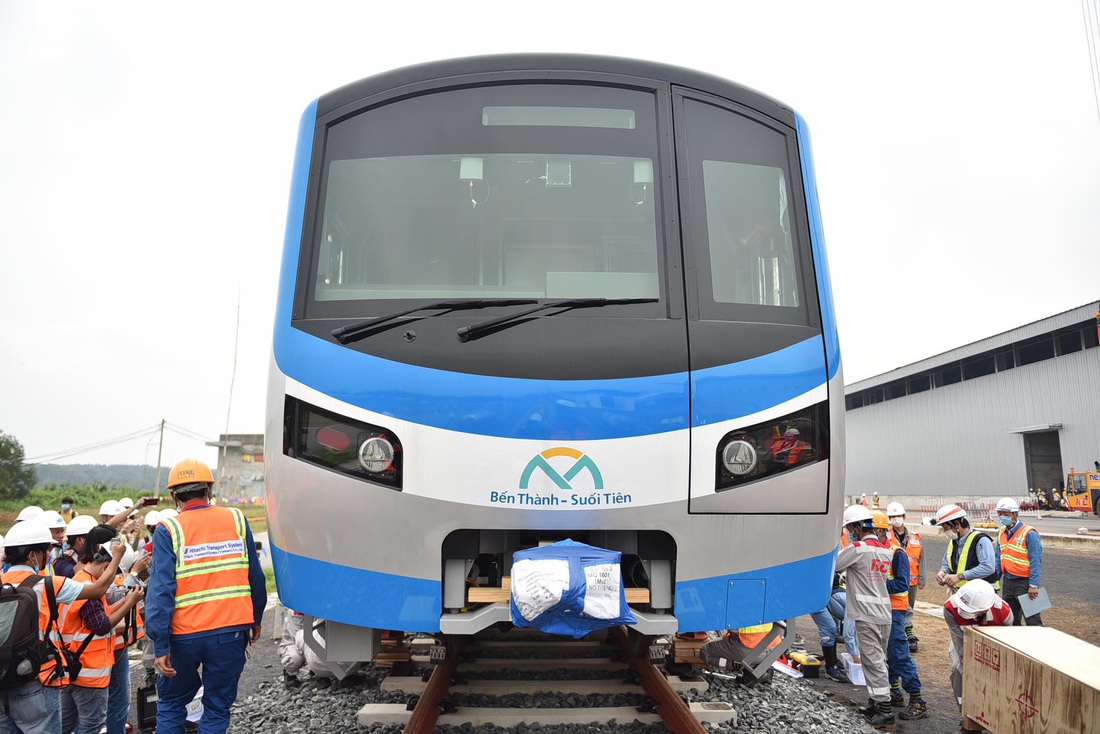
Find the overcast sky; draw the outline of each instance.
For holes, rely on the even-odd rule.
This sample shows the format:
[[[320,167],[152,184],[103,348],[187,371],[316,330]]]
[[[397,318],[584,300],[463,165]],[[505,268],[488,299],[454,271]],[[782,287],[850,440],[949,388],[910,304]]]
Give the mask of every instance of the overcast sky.
[[[304,106],[325,91],[383,70],[440,58],[499,52],[580,52],[651,59],[709,71],[767,93],[801,112],[812,131],[846,378],[851,383],[1100,298],[1100,128],[1085,19],[1098,0],[959,2],[591,2],[307,2],[78,3],[0,0],[0,429],[20,439],[30,459],[96,443],[167,422],[213,440],[228,425],[230,432],[262,433],[276,283],[297,125]],[[144,436],[106,449],[62,459],[61,463],[157,463],[157,438]],[[165,439],[164,464],[189,455],[216,460],[202,442],[170,430]],[[230,397],[239,295],[240,321],[235,383]]]

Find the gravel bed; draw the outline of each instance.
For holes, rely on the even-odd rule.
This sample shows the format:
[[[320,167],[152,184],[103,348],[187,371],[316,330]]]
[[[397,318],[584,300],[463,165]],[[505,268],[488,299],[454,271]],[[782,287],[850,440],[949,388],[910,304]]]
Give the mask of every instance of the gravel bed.
[[[367,703],[405,703],[408,697],[402,693],[383,693],[378,687],[390,671],[367,666],[360,674],[329,685],[304,673],[299,687],[287,688],[280,679],[260,684],[257,692],[237,701],[232,712],[230,734],[344,734],[348,732],[370,732],[374,734],[399,734],[404,726],[359,727],[355,719],[360,708]],[[843,733],[872,734],[873,730],[853,708],[835,702],[808,683],[777,674],[772,682],[748,686],[718,678],[710,678],[710,690],[704,694],[692,691],[684,695],[690,701],[727,700],[738,712],[738,727],[706,724],[708,730],[721,734],[826,734]],[[593,705],[638,705],[638,697],[632,694],[587,696],[551,694],[518,697],[454,694],[451,699],[458,705],[537,707],[577,707]],[[593,724],[562,726],[523,725],[512,728],[490,726],[438,727],[438,731],[466,734],[528,734],[532,732],[561,732],[565,734],[654,734],[666,731],[665,727],[623,721],[612,727]],[[586,680],[588,671],[565,670],[567,679]]]

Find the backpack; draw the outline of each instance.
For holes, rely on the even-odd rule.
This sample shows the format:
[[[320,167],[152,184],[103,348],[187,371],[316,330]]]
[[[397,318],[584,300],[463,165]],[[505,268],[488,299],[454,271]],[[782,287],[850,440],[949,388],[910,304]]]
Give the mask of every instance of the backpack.
[[[31,575],[18,585],[4,584],[0,589],[0,690],[9,690],[36,679],[42,665],[50,656],[50,648],[40,639],[39,620],[39,600],[33,588],[45,576]],[[47,584],[48,597],[54,597],[52,584]]]

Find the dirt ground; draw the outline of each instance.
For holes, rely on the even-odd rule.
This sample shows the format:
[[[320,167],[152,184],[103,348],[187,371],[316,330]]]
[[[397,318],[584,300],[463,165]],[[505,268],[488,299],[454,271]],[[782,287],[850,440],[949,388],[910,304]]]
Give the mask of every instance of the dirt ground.
[[[1100,553],[1083,550],[1048,548],[1044,550],[1043,583],[1048,590],[1054,606],[1042,614],[1044,625],[1060,630],[1092,644],[1100,646],[1100,589]],[[914,626],[920,641],[920,649],[913,657],[917,665],[923,694],[929,705],[929,718],[910,722],[899,722],[898,731],[922,732],[926,734],[954,734],[958,732],[961,719],[950,685],[949,635],[946,624],[941,615],[918,613],[914,615]],[[833,695],[834,699],[864,707],[868,698],[866,688],[836,683],[825,677],[807,683]],[[937,537],[926,535],[924,539],[930,565],[926,570],[926,577],[932,579],[947,545]],[[816,626],[808,615],[796,620],[795,631],[804,637],[807,649],[812,652],[820,650]],[[949,597],[946,591],[933,582],[918,593],[918,601],[939,606]]]

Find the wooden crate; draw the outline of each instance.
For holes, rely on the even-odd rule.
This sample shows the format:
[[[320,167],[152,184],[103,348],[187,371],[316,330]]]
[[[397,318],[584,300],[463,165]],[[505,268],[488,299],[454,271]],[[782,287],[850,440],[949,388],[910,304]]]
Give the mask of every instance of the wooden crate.
[[[984,727],[994,734],[1079,734],[1100,731],[1100,648],[1060,631],[1047,627],[966,627],[965,632],[963,682],[963,712],[968,728],[977,729]]]

